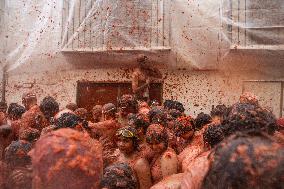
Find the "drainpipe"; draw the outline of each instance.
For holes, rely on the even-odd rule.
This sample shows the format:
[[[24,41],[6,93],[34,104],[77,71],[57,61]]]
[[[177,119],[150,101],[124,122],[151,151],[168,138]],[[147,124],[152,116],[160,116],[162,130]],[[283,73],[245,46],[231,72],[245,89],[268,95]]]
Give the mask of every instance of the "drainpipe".
[[[2,98],[1,101],[4,102],[6,101],[5,94],[6,96],[6,87],[8,74],[7,71],[7,66],[4,66],[3,73],[2,71],[3,76],[2,74],[3,78],[2,76],[2,95],[1,93]]]

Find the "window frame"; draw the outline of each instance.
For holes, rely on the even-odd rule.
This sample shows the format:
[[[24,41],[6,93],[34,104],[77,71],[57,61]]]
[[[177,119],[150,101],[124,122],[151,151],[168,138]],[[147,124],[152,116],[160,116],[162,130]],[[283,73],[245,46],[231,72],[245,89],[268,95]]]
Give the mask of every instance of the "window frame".
[[[150,42],[146,45],[138,46],[131,46],[113,47],[109,48],[104,41],[103,36],[98,46],[92,42],[94,35],[92,35],[92,22],[85,32],[85,28],[79,32],[80,26],[82,26],[82,15],[86,17],[88,10],[90,10],[94,4],[95,0],[90,0],[91,2],[91,7],[85,7],[90,5],[86,5],[87,0],[80,0],[76,1],[73,12],[75,16],[71,20],[69,23],[67,20],[68,16],[71,9],[70,1],[66,0],[63,0],[62,19],[62,23],[61,52],[66,53],[74,52],[85,53],[93,53],[116,52],[131,52],[135,51],[166,52],[171,50],[170,46],[171,38],[171,18],[170,14],[171,0],[159,0],[151,1],[152,10],[151,11],[151,21],[150,25],[152,29],[150,33],[150,37],[148,38]],[[89,38],[90,44],[84,45],[83,49],[80,45],[80,38],[84,37],[83,41],[85,42],[85,38]],[[67,32],[63,29],[67,26]],[[99,30],[98,33],[102,33]],[[70,41],[71,36],[73,37]],[[83,12],[79,11],[83,10]],[[102,18],[98,18],[102,20]]]
[[[248,0],[240,0],[236,1],[232,0],[229,0],[229,19],[231,23],[228,24],[228,30],[230,38],[231,44],[230,49],[233,50],[267,50],[280,51],[284,51],[284,43],[282,44],[250,44],[247,39],[247,29],[253,29],[256,27],[247,27],[246,24],[247,14],[246,16],[247,2]],[[232,23],[244,23],[245,27],[240,27],[239,25],[235,25]],[[262,27],[265,28],[274,28],[272,27]],[[280,28],[284,28],[284,25],[283,27]]]

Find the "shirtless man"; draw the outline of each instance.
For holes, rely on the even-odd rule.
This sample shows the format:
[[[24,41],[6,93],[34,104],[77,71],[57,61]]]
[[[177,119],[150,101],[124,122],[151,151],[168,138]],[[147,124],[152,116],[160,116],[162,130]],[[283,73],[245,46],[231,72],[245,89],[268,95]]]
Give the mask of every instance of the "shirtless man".
[[[161,79],[162,77],[162,75],[159,70],[153,68],[148,65],[147,66],[148,61],[148,57],[143,55],[140,55],[137,60],[138,64],[138,67],[134,69],[134,71],[132,74],[132,91],[135,96],[137,100],[142,101],[148,102],[149,104],[149,88],[151,83],[154,78],[158,78]]]
[[[102,111],[103,121],[97,123],[93,123],[89,122],[89,126],[92,130],[94,133],[98,133],[100,135],[99,140],[101,142],[103,149],[103,153],[104,167],[108,166],[109,165],[115,161],[115,158],[114,153],[117,146],[116,147],[115,136],[116,132],[121,126],[117,121],[116,116],[116,112],[117,110],[114,104],[110,103],[103,105]]]
[[[150,164],[151,168],[151,172],[152,178],[153,183],[156,183],[169,176],[177,173],[178,169],[178,163],[177,156],[174,150],[170,148],[168,148],[168,136],[163,126],[162,126],[158,124],[153,124],[148,127],[146,134],[146,139],[148,144],[150,144],[154,154],[154,157]]]
[[[118,149],[116,150],[117,162],[121,162],[128,163],[134,171],[136,175],[139,185],[139,189],[148,189],[152,186],[150,167],[149,163],[139,152],[139,150],[138,139],[136,135],[136,130],[132,127],[124,127],[120,129],[119,129],[116,134],[117,138],[117,143]]]

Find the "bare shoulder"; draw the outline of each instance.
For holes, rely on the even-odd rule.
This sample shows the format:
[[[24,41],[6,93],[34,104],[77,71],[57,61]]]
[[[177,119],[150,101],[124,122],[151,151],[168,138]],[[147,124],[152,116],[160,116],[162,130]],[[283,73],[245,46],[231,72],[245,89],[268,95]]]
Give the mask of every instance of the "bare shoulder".
[[[178,173],[180,174],[175,174],[167,177],[150,188],[151,189],[163,189],[167,188],[174,189],[180,189],[182,180],[183,180],[183,177],[184,173]]]

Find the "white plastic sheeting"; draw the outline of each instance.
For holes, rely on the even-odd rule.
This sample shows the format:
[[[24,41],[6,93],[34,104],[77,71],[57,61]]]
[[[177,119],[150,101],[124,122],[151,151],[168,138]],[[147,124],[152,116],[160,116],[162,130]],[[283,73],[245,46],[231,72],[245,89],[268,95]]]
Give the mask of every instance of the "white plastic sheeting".
[[[113,63],[120,62],[134,62],[137,54],[142,53],[149,54],[151,60],[175,67],[188,67],[196,69],[217,69],[229,53],[237,49],[244,50],[250,50],[259,49],[278,52],[284,49],[284,0],[278,0],[39,0],[35,1],[31,0],[3,0],[0,5],[1,9],[1,32],[0,36],[1,42],[0,51],[1,67],[11,71],[24,65],[29,65],[33,68],[45,70],[74,68],[74,64],[69,64],[71,54],[73,58],[87,56],[95,57],[97,63],[103,63],[109,61]]]

